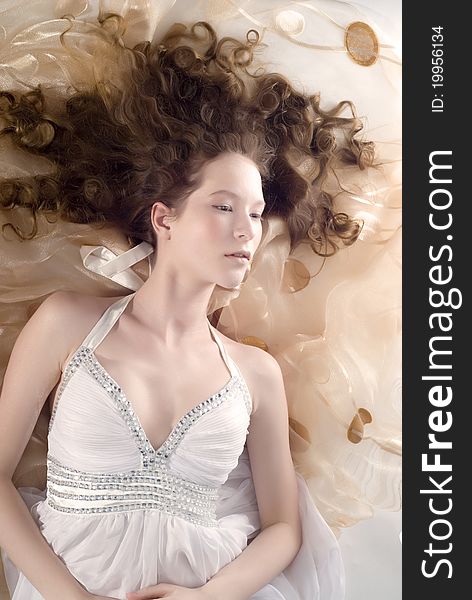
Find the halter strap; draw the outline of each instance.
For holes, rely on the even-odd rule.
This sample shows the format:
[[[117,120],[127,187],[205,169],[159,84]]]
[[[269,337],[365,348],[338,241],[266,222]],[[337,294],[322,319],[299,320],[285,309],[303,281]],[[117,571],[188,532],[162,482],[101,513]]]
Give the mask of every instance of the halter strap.
[[[105,246],[101,246],[81,245],[80,252],[84,267],[89,270],[112,281],[136,292],[144,282],[131,267],[145,258],[148,259],[149,276],[151,272],[151,263],[150,256],[154,251],[154,246],[144,241],[128,250],[118,255]]]
[[[111,304],[105,311],[82,343],[82,346],[86,346],[94,350],[103,340],[119,318],[134,294],[132,293]]]
[[[230,372],[232,377],[234,377],[238,374],[242,376],[238,367],[234,360],[230,357],[217,332],[217,329],[212,326],[210,322],[207,317],[207,322],[211,333],[214,340],[217,344],[219,348],[220,352],[227,367]]]
[[[107,308],[98,321],[84,340],[82,345],[94,350],[104,339],[124,311],[126,307],[135,294],[135,292],[117,300]],[[232,377],[240,373],[239,369],[234,361],[228,354],[216,330],[207,318],[207,322],[211,334],[219,349],[223,359]]]

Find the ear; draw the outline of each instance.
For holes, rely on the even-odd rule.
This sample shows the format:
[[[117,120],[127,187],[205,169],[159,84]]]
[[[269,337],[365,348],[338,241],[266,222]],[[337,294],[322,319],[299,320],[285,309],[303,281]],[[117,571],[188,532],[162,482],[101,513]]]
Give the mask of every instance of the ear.
[[[175,214],[175,210],[166,206],[162,201],[157,201],[152,205],[151,210],[151,223],[155,231],[158,236],[164,233],[168,235],[170,234],[170,228],[167,222],[171,219],[167,219],[171,217]]]

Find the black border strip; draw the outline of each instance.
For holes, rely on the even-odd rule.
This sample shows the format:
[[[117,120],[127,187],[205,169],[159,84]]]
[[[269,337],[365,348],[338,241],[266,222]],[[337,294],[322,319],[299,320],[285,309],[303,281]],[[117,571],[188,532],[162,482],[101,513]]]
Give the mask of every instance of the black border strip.
[[[471,331],[466,290],[471,252],[470,206],[472,197],[464,178],[472,169],[468,146],[470,135],[470,101],[466,92],[470,77],[468,48],[472,35],[464,10],[456,3],[432,1],[427,3],[403,5],[403,200],[404,211],[403,270],[404,323],[403,372],[404,493],[402,546],[403,554],[403,595],[405,599],[447,600],[471,596],[466,576],[472,572],[468,542],[471,520],[469,478],[472,433],[468,412],[472,397],[466,377],[471,345]],[[451,465],[451,471],[432,470],[421,462],[423,454],[427,464]],[[428,448],[432,433],[437,441],[445,443],[440,449]],[[429,169],[433,163],[447,168]]]

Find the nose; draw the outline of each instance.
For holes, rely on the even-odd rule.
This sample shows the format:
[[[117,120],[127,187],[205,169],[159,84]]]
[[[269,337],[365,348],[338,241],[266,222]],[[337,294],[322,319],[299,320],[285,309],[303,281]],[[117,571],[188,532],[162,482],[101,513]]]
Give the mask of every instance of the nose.
[[[246,215],[239,218],[235,224],[233,229],[235,238],[239,239],[243,237],[247,239],[252,239],[255,235],[256,232],[254,223],[251,219],[251,217]]]

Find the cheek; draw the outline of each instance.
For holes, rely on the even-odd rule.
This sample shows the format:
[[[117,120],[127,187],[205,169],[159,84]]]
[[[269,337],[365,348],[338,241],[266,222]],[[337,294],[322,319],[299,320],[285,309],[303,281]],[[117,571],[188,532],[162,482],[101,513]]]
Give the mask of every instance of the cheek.
[[[195,259],[198,261],[208,259],[215,255],[224,245],[224,241],[226,234],[224,225],[220,219],[211,216],[206,218],[200,218],[189,223],[185,230],[185,238],[181,239],[183,245],[187,254],[191,260]]]
[[[231,227],[231,222],[229,218],[225,218],[220,214],[215,214],[209,216],[202,224],[202,230],[207,237],[208,240],[212,240],[222,239],[226,237],[230,231]]]
[[[184,222],[182,219],[179,228],[179,237],[182,242],[186,242],[189,247],[197,246],[207,239],[213,228],[212,219],[198,213],[192,214],[189,213],[186,217]]]

